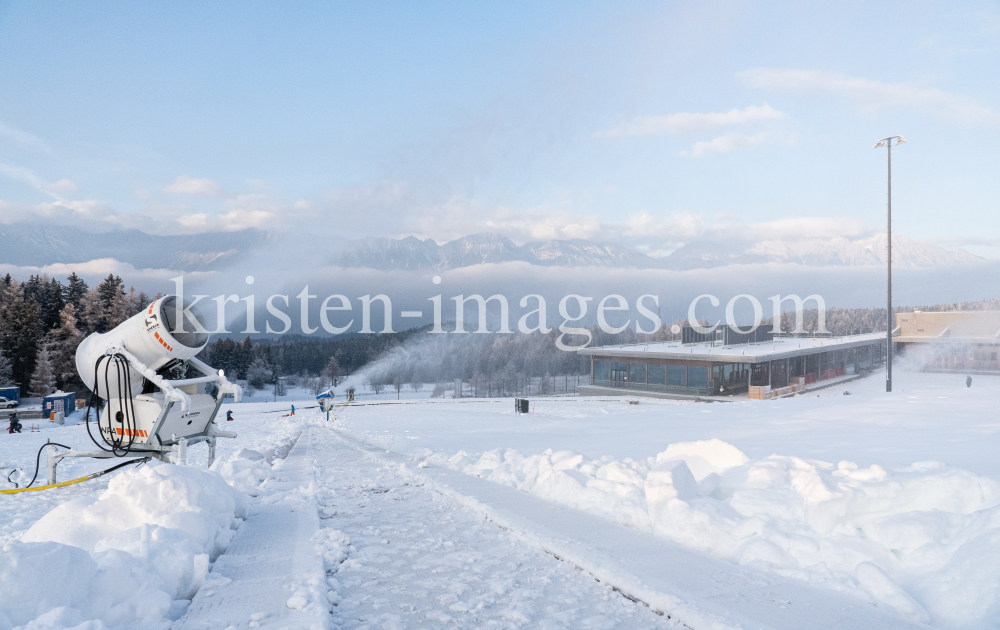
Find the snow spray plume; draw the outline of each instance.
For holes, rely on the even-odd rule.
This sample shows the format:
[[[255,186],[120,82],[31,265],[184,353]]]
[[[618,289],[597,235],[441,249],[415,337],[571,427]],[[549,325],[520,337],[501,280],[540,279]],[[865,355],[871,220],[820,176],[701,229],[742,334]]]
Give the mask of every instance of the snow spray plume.
[[[404,342],[387,350],[341,386],[345,388],[365,386],[379,389],[396,385],[412,385],[416,390],[421,384],[450,383],[455,379],[484,383],[487,389],[502,394],[523,387],[534,379],[547,376],[580,376],[589,374],[589,358],[574,352],[563,352],[554,343],[560,332],[554,330],[546,334],[539,333],[504,335],[414,335]],[[676,326],[665,325],[655,332],[647,334],[637,333],[631,328],[612,335],[595,326],[587,329],[596,345],[676,341],[680,336],[670,330]]]

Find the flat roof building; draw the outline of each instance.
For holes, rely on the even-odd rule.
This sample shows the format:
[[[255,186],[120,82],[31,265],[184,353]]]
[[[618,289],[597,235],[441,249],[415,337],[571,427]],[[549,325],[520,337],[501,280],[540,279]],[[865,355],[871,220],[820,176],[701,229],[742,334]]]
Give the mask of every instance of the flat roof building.
[[[998,357],[1000,350],[1000,312],[992,311],[916,312],[896,314],[896,327],[893,332],[893,342],[901,358],[909,360],[912,368],[927,371],[963,373],[975,374],[980,373],[994,374],[1000,372]]]
[[[762,336],[728,335],[703,335],[685,329],[684,341],[593,347],[578,350],[579,354],[591,356],[591,377],[589,385],[579,387],[580,395],[620,395],[624,393],[665,398],[724,397],[740,396],[759,399],[785,395],[849,379],[872,370],[884,361],[885,333],[877,333],[839,337]],[[734,343],[742,338],[745,343]]]

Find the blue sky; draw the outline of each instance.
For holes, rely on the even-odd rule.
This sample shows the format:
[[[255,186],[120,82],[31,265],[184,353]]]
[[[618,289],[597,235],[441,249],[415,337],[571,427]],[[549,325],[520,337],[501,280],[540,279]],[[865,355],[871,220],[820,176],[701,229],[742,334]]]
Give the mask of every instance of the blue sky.
[[[480,231],[498,231],[518,241],[579,237],[625,244],[659,256],[693,239],[730,234],[863,237],[885,228],[885,151],[871,148],[877,138],[900,133],[910,141],[894,152],[894,229],[908,236],[993,257],[1000,256],[1000,7],[995,2],[803,3],[716,2],[694,3],[499,3],[27,2],[0,0],[0,220],[56,220],[95,229],[122,226],[169,233],[264,227],[341,238],[414,235],[441,241]]]

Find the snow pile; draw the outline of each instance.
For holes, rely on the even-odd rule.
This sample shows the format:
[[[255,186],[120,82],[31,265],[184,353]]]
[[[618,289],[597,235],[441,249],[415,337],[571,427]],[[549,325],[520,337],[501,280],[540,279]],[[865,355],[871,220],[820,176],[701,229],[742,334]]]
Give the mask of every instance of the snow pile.
[[[261,485],[268,479],[273,478],[273,466],[267,462],[273,458],[273,452],[269,451],[264,453],[255,450],[243,448],[239,450],[232,456],[224,460],[220,459],[214,462],[211,470],[218,472],[228,484],[239,491],[251,496],[261,496]]]
[[[191,597],[204,582],[211,561],[225,550],[246,510],[246,495],[229,486],[218,474],[189,467],[152,463],[117,474],[98,498],[84,497],[59,505],[39,520],[19,540],[6,543],[0,556],[0,630],[7,630],[27,624],[33,629],[77,627],[88,630],[119,627],[166,628],[185,611]]]
[[[656,456],[642,460],[590,459],[575,451],[550,451],[526,457],[516,450],[492,450],[473,458],[463,450],[451,457],[426,451],[419,455],[420,466],[446,466],[608,518],[627,526],[662,535],[683,545],[741,564],[749,564],[850,593],[891,608],[911,620],[957,627],[972,627],[1000,617],[1000,483],[938,462],[920,462],[892,472],[876,465],[864,469],[844,460],[838,464],[777,455],[753,461],[733,445],[714,440],[674,444]]]
[[[326,599],[329,604],[336,605],[341,601],[341,586],[339,582],[333,575],[339,571],[340,567],[348,558],[351,547],[351,539],[340,530],[325,528],[317,532],[313,539],[319,553],[322,557],[325,570],[327,575],[326,584],[328,588],[326,592]]]

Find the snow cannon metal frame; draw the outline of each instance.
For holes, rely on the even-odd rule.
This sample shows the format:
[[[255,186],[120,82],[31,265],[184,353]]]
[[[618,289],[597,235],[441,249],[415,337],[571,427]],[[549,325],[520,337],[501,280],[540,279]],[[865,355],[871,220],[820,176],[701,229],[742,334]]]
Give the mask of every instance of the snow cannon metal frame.
[[[316,396],[316,399],[320,404],[321,411],[325,413],[328,421],[330,413],[334,406],[334,395],[332,388],[323,392]]]
[[[53,445],[48,448],[48,482],[55,483],[57,462],[66,457],[155,457],[161,461],[186,462],[186,449],[190,444],[208,442],[210,466],[214,458],[216,437],[236,438],[236,432],[218,430],[215,420],[225,396],[230,393],[238,403],[242,396],[242,388],[226,379],[221,369],[217,371],[195,357],[208,344],[209,334],[195,319],[193,332],[184,330],[184,316],[192,317],[189,305],[170,295],[156,300],[145,309],[107,333],[89,335],[76,351],[76,368],[83,382],[92,392],[87,412],[87,431],[99,451],[58,450]],[[90,431],[90,408],[94,406],[95,396],[107,401],[97,420],[99,440]],[[203,375],[195,378],[169,379],[170,371],[190,367]],[[218,388],[215,397],[208,390],[213,384]]]

